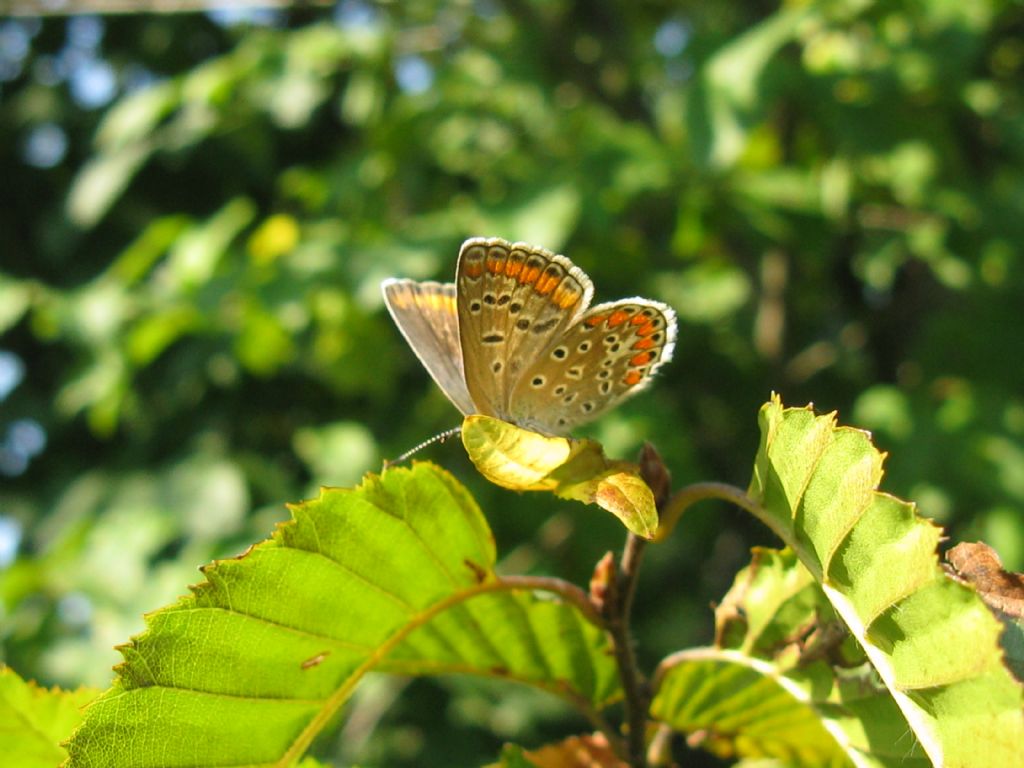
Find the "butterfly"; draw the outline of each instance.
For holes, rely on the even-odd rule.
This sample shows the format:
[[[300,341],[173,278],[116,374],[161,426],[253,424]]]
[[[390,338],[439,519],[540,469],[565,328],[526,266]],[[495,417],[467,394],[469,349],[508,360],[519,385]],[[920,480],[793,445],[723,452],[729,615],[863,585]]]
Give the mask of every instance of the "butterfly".
[[[397,326],[438,386],[464,415],[483,414],[539,432],[558,436],[592,419],[646,387],[657,370],[671,358],[676,336],[676,313],[664,303],[640,298],[630,298],[590,307],[594,287],[588,276],[567,258],[539,247],[495,238],[471,238],[460,249],[454,283],[388,278],[382,285],[385,303]]]

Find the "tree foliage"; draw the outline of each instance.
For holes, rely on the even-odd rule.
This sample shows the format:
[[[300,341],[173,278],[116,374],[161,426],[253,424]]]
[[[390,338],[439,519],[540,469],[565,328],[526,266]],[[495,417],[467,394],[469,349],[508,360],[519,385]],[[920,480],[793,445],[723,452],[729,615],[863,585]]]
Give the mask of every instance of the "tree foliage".
[[[316,496],[320,485],[344,486],[456,420],[381,311],[378,285],[385,276],[450,279],[459,242],[472,234],[527,240],[567,254],[593,277],[599,300],[643,294],[671,303],[682,320],[676,359],[653,388],[589,429],[611,457],[630,456],[644,438],[656,444],[679,484],[708,477],[745,486],[757,444],[751,416],[773,390],[874,431],[874,443],[891,453],[885,487],[946,526],[953,538],[989,540],[1010,572],[1024,570],[1024,367],[1022,233],[1022,10],[1014,3],[727,3],[419,2],[383,5],[347,0],[336,7],[242,14],[91,16],[0,19],[0,498],[1,658],[24,676],[45,684],[109,686],[116,645],[143,630],[142,614],[175,601],[203,563],[237,554],[287,517],[284,502]],[[448,677],[436,685],[415,681],[392,708],[397,684],[370,682],[351,704],[369,726],[319,751],[342,761],[444,766],[492,759],[506,737],[530,747],[550,740],[559,718],[529,694],[499,696],[488,686]],[[751,544],[779,542],[723,505],[688,510],[679,533],[650,551],[636,603],[640,658],[649,667],[677,648],[710,644],[714,626],[705,606],[727,591]],[[619,534],[615,518],[544,494],[514,497],[481,481],[454,446],[430,449],[479,499],[510,568],[583,580]],[[810,539],[798,541],[824,570],[840,565]],[[441,718],[464,726],[465,739],[445,738]]]

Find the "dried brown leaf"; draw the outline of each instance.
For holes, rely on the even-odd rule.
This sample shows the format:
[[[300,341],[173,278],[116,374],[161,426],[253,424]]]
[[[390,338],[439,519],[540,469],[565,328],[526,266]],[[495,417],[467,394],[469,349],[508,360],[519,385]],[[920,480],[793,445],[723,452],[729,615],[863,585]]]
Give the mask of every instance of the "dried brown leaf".
[[[568,738],[561,742],[543,747],[537,750],[524,752],[524,756],[538,768],[629,768],[628,764],[619,759],[612,749],[606,738],[601,734],[594,734]]]
[[[982,600],[990,607],[1007,615],[1019,619],[1024,618],[1024,574],[1015,573],[1004,570],[1000,558],[993,548],[982,542],[971,543],[963,542],[950,549],[945,556],[952,569],[953,576],[974,586]]]

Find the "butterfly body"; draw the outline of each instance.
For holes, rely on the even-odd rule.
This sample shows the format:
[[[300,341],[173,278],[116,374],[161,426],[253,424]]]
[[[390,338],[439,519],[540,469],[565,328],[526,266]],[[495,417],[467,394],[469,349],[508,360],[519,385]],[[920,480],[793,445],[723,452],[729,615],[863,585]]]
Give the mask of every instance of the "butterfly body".
[[[635,298],[589,307],[594,287],[585,273],[565,257],[534,246],[497,239],[473,238],[462,244],[454,284],[394,279],[383,282],[385,303],[404,336],[442,390],[463,414],[480,413],[548,434],[563,434],[576,425],[588,421],[648,384],[655,370],[671,358],[676,332],[675,313],[663,303]]]

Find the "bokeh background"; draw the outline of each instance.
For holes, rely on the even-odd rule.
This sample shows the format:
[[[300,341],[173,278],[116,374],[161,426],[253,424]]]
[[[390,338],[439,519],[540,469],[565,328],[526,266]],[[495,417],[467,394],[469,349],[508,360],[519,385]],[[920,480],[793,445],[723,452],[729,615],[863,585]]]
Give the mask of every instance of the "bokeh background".
[[[212,558],[235,555],[289,516],[283,504],[315,495],[319,485],[344,485],[458,420],[383,312],[378,283],[387,276],[450,279],[460,241],[476,234],[526,240],[567,254],[594,278],[599,301],[640,294],[672,303],[682,321],[675,360],[652,389],[587,429],[616,457],[632,457],[645,439],[659,448],[678,484],[712,479],[747,486],[758,438],[756,412],[772,391],[871,431],[888,456],[885,489],[914,500],[956,540],[985,539],[1018,571],[1024,561],[1024,7],[994,0],[914,2],[688,2],[477,0],[377,4],[348,0],[339,3],[153,14],[8,15],[0,28],[0,659],[43,684],[108,686],[118,644],[143,628],[142,614],[175,600]],[[348,722],[317,745],[317,754],[338,764],[442,766],[486,763],[506,738],[531,746],[582,725],[556,703],[530,692],[460,680],[373,681],[360,692]],[[668,651],[711,641],[711,607],[767,533],[738,511],[709,503],[692,510],[670,542],[649,550],[638,603],[639,651],[648,668]],[[453,441],[421,454],[451,469],[476,495],[493,525],[506,571],[564,575],[584,584],[597,557],[623,540],[614,518],[582,505],[488,487]]]

